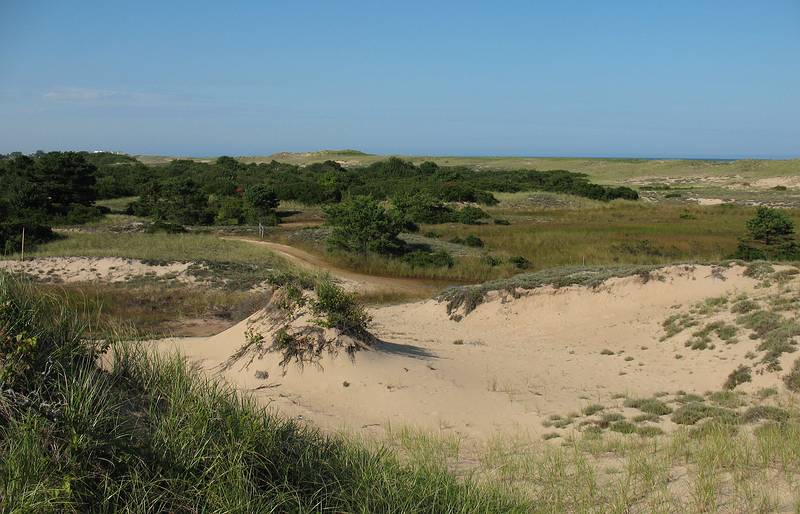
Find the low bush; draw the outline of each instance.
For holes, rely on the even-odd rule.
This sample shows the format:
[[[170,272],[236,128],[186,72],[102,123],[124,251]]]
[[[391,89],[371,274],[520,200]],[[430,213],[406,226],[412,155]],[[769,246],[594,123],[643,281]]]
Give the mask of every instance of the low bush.
[[[712,418],[716,421],[723,423],[730,424],[738,423],[738,416],[735,411],[719,407],[715,407],[698,402],[689,402],[679,408],[672,413],[671,420],[675,423],[681,425],[694,425],[699,421],[708,418]]]
[[[401,259],[412,267],[444,267],[451,268],[455,263],[454,258],[444,249],[431,252],[417,250],[404,254]]]
[[[749,366],[739,365],[736,369],[729,374],[723,386],[724,390],[731,390],[744,383],[751,382],[752,380],[751,368]]]
[[[758,405],[747,409],[742,415],[742,420],[745,422],[750,423],[762,420],[769,420],[779,422],[784,422],[788,420],[790,416],[788,411],[777,407],[766,405]]]

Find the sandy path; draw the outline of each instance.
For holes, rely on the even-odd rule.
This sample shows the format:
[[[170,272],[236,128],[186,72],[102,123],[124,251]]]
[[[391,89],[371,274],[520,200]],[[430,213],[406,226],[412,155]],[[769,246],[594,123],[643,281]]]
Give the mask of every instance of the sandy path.
[[[262,246],[279,255],[302,268],[312,271],[325,271],[335,278],[341,280],[344,288],[350,291],[355,291],[363,294],[392,293],[416,297],[429,297],[443,287],[425,280],[377,276],[360,273],[337,267],[320,257],[309,252],[291,246],[268,241],[262,241],[244,238],[223,237],[223,239],[239,241]]]

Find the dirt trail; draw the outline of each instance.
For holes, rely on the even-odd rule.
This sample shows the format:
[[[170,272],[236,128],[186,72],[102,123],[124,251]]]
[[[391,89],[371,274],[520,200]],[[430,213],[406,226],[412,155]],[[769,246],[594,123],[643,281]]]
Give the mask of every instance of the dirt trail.
[[[427,280],[406,278],[384,277],[360,273],[337,267],[320,257],[309,252],[291,246],[268,241],[262,241],[244,238],[226,237],[222,239],[240,241],[265,247],[271,251],[280,255],[289,261],[305,269],[313,271],[325,271],[335,278],[340,280],[345,289],[367,295],[384,294],[399,294],[404,296],[420,298],[427,298],[442,288],[442,284],[437,284]]]

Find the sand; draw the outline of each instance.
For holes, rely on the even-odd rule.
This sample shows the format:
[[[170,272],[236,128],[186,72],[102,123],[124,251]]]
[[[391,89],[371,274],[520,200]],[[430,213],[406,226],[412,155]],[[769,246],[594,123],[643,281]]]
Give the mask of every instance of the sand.
[[[49,282],[65,283],[84,282],[104,282],[109,283],[124,282],[139,277],[147,277],[167,278],[184,283],[194,283],[196,278],[187,272],[193,263],[189,262],[174,262],[162,264],[147,264],[139,260],[110,257],[47,257],[22,261],[0,260],[0,270],[26,274],[37,280]]]
[[[728,375],[757,344],[743,336],[740,343],[702,351],[686,349],[680,336],[661,342],[663,319],[711,296],[766,293],[756,280],[743,276],[743,267],[734,266],[719,272],[708,266],[687,267],[675,266],[663,269],[664,280],[643,281],[638,277],[612,279],[595,289],[579,287],[537,289],[517,299],[497,295],[458,322],[449,319],[445,305],[433,300],[373,308],[374,333],[381,341],[371,350],[358,352],[353,362],[343,355],[324,357],[321,367],[287,367],[285,375],[273,353],[245,368],[238,366],[220,373],[219,366],[244,343],[247,320],[214,337],[164,340],[158,344],[163,351],[180,351],[210,372],[216,373],[285,415],[308,420],[326,429],[379,433],[388,427],[409,425],[456,434],[466,439],[482,440],[500,433],[543,433],[542,421],[551,414],[564,414],[595,402],[604,403],[620,392],[640,396],[661,392],[720,390]],[[774,374],[757,375],[741,388],[751,390],[777,383],[779,376]],[[784,368],[789,369],[792,356],[785,355]],[[268,379],[256,378],[256,372],[268,372]],[[612,350],[616,355],[601,355],[602,350]]]

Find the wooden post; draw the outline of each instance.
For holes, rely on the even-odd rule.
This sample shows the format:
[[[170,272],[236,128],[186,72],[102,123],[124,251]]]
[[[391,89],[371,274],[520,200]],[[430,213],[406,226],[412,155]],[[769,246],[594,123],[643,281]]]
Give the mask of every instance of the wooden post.
[[[24,261],[25,238],[25,228],[23,225],[22,230],[21,250],[21,261]]]

